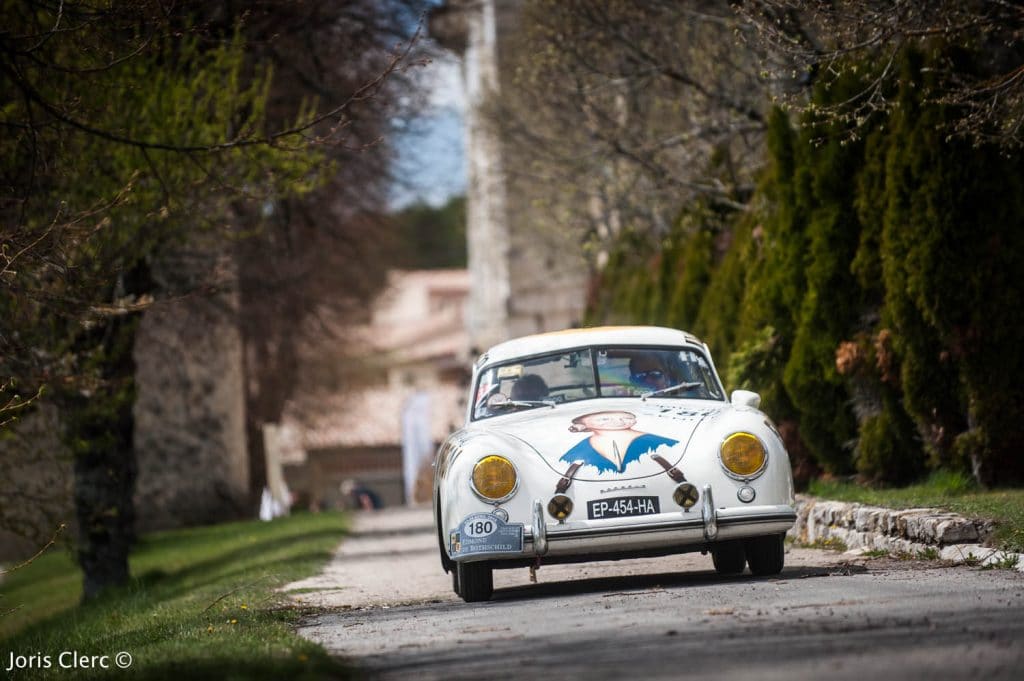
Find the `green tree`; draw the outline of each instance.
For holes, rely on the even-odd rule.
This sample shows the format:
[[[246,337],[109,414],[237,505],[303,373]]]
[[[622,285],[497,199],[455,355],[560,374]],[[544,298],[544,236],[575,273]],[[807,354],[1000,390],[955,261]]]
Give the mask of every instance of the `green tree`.
[[[763,394],[766,406],[775,418],[780,420],[793,418],[796,413],[782,380],[783,369],[796,335],[797,316],[806,286],[807,246],[807,209],[802,200],[809,194],[800,187],[810,181],[806,169],[799,165],[796,136],[784,112],[777,109],[770,114],[767,139],[770,161],[754,202],[755,214],[761,219],[750,232],[751,244],[748,249],[741,241],[734,242],[733,248],[745,250],[749,257],[744,263],[746,284],[735,333],[736,343],[728,363],[727,373],[734,388],[756,389]]]
[[[855,207],[857,177],[863,166],[863,143],[848,137],[846,126],[807,115],[801,126],[796,147],[796,162],[807,175],[807,181],[798,185],[795,201],[807,210],[805,289],[797,309],[798,316],[792,345],[783,374],[784,385],[800,414],[801,436],[819,461],[831,473],[844,473],[853,469],[852,444],[856,436],[856,422],[849,407],[850,397],[843,379],[836,370],[836,350],[842,340],[849,337],[864,312],[862,295],[850,267],[858,246],[861,228]],[[862,81],[851,68],[848,77],[816,90],[814,102],[822,106],[843,100],[859,90]]]
[[[678,222],[679,244],[672,255],[673,267],[669,270],[665,284],[667,303],[662,323],[666,326],[691,330],[697,334],[699,312],[715,266],[716,253],[715,240],[723,231],[723,222],[732,216],[731,212],[724,215],[716,211],[705,209],[703,202],[698,201],[692,210],[684,212]]]
[[[664,169],[656,142],[639,148],[654,155],[636,175],[636,140],[665,122],[649,125],[658,100],[690,89],[635,93],[646,84],[628,56],[643,48],[647,66],[659,54],[659,77],[674,67],[661,39],[683,26],[670,18],[693,9],[686,3],[639,8],[627,1],[599,10],[564,2],[539,23],[540,36],[560,36],[568,25],[589,29],[568,39],[564,51],[549,48],[537,59],[575,84],[557,91],[568,103],[556,110],[563,125],[578,104],[593,117],[559,129],[585,162],[598,161],[584,176],[611,183],[593,204],[604,210],[605,263],[592,298],[591,319],[683,325],[707,339],[719,357],[728,356],[723,373],[730,387],[758,389],[798,460],[805,442],[817,463],[832,473],[851,473],[886,482],[907,482],[930,468],[970,468],[980,482],[1024,480],[1024,462],[1016,455],[1023,437],[1024,391],[1017,380],[1024,357],[1015,347],[1024,330],[1016,312],[1024,295],[1019,273],[1024,255],[1020,145],[1021,36],[1024,12],[1009,3],[823,3],[768,1],[735,5],[772,49],[763,56],[795,78],[775,94],[799,103],[800,122],[794,126],[781,108],[770,113],[756,131],[766,153],[745,169],[758,183],[752,195],[720,175],[706,146],[701,165]],[[678,188],[673,197],[642,191],[649,170],[675,172],[675,180],[700,179],[717,193]],[[633,33],[634,21],[648,9],[663,20],[652,37]],[[662,214],[668,205],[684,218],[672,226],[642,213],[652,203]],[[704,123],[738,112],[728,106],[705,110]],[[693,98],[679,112],[692,112],[708,103]],[[693,73],[707,63],[696,60],[676,73]],[[589,123],[601,126],[589,139],[580,134]],[[746,53],[729,66],[748,63]]]
[[[191,32],[176,40],[158,35],[155,24],[132,25],[141,18],[153,19],[141,3],[106,12],[83,6],[67,7],[68,32],[47,31],[61,20],[43,10],[13,17],[4,52],[22,49],[28,56],[4,70],[5,120],[22,122],[3,143],[3,163],[10,189],[4,223],[5,264],[3,273],[4,373],[29,386],[55,381],[65,426],[64,439],[75,458],[75,499],[79,530],[76,546],[87,598],[125,579],[134,518],[131,496],[135,468],[131,437],[131,410],[134,393],[131,356],[137,315],[154,289],[146,276],[147,259],[195,230],[214,229],[203,217],[224,216],[225,196],[216,181],[230,177],[234,183],[266,187],[271,169],[279,186],[300,185],[316,159],[300,159],[265,145],[230,145],[216,150],[234,127],[262,136],[267,73],[243,80],[243,43],[235,39],[208,49]],[[96,64],[98,46],[110,44],[133,44],[134,54]]]
[[[942,129],[952,113],[943,105],[920,102],[921,85],[936,77],[934,63],[958,63],[960,69],[971,70],[973,54],[940,45],[931,53],[908,52],[904,61],[904,76],[889,141],[886,171],[887,207],[883,225],[881,258],[886,285],[886,315],[896,334],[906,405],[924,435],[934,465],[957,466],[969,461],[976,478],[984,484],[1024,480],[1024,465],[1017,454],[1024,434],[1019,426],[1024,409],[1024,391],[1017,380],[1024,361],[1016,348],[1024,327],[1015,311],[1024,299],[1024,289],[1016,274],[1024,262],[1024,202],[1015,189],[1024,178],[1021,156],[1004,154],[999,148],[985,144],[975,146],[943,134]]]
[[[724,361],[729,357],[729,353],[736,347],[740,310],[747,283],[747,264],[755,257],[753,251],[757,247],[751,235],[754,221],[750,213],[738,218],[734,227],[719,235],[718,239],[728,236],[728,244],[718,263],[713,264],[707,287],[701,297],[693,329],[709,346],[714,356],[721,359],[723,370],[728,368]],[[727,388],[739,387],[728,382],[727,376],[723,376],[727,381]]]
[[[1018,77],[1024,62],[1024,7],[1019,3],[996,0],[943,0],[928,2],[893,2],[889,0],[757,0],[731,5],[744,19],[757,43],[772,58],[764,60],[765,70],[783,77],[798,73],[797,82],[779,94],[796,108],[813,110],[866,134],[874,127],[879,113],[886,115],[898,111],[899,87],[904,83],[902,70],[894,65],[908,52],[934,50],[938,36],[948,46],[970,47],[975,54],[969,67],[954,61],[936,60],[930,78],[917,81],[916,97],[921,103],[949,105],[941,123],[945,135],[959,135],[973,142],[994,142],[1006,149],[1019,149],[1024,142],[1024,81]],[[820,85],[831,86],[847,77],[847,70],[869,64],[881,67],[850,96],[823,104],[806,95]]]
[[[0,107],[5,134],[0,138],[0,168],[3,190],[0,213],[0,373],[5,378],[3,404],[14,394],[48,384],[64,409],[65,440],[75,456],[75,497],[80,531],[76,546],[87,598],[125,580],[133,517],[131,491],[135,468],[130,431],[134,387],[130,361],[137,315],[152,301],[151,263],[186,242],[202,248],[232,236],[233,207],[239,202],[291,196],[309,191],[333,171],[316,143],[344,139],[345,113],[355,98],[323,110],[301,101],[283,125],[269,125],[266,105],[273,72],[265,61],[252,60],[240,30],[210,31],[197,21],[199,7],[137,0],[118,4],[3,2],[3,31],[0,35]],[[381,80],[394,69],[401,56],[381,65]],[[371,97],[375,82],[360,93]]]
[[[464,195],[450,198],[444,205],[437,207],[424,203],[417,203],[402,209],[391,216],[390,220],[399,252],[395,259],[397,266],[410,269],[458,268],[467,266],[466,219],[466,205]]]

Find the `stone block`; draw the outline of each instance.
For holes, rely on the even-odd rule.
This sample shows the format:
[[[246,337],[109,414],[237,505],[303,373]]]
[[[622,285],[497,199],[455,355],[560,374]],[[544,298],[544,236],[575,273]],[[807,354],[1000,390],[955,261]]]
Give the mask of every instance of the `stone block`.
[[[973,523],[969,520],[961,518],[948,518],[938,522],[935,527],[935,539],[938,544],[960,544],[976,542],[979,538],[977,529]]]

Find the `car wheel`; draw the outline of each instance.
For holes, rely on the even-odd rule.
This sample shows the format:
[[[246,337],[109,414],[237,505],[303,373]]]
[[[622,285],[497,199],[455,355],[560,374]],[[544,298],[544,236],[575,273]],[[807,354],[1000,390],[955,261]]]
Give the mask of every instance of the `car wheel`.
[[[745,541],[745,548],[748,562],[752,573],[759,576],[775,575],[782,571],[784,563],[784,535],[780,534],[752,538]]]
[[[485,562],[468,563],[460,562],[457,565],[457,579],[459,587],[459,595],[467,602],[489,601],[493,593],[493,571],[490,565]]]
[[[719,574],[726,575],[733,575],[742,573],[746,564],[747,557],[743,543],[740,541],[726,541],[713,546],[711,552],[715,569]]]
[[[461,595],[460,592],[459,578],[458,576],[459,572],[457,566],[453,566],[450,572],[452,580],[452,589],[456,595]]]

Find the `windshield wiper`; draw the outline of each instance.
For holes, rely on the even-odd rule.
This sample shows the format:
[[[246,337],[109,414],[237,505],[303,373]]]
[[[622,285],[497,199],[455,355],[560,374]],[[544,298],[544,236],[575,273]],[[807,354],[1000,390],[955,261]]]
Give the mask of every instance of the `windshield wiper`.
[[[508,407],[523,408],[529,408],[541,406],[546,406],[555,407],[557,402],[550,400],[509,400],[493,404],[487,405],[487,408],[492,409]]]
[[[660,389],[646,392],[641,394],[641,399],[645,400],[650,397],[666,394],[679,390],[698,388],[703,386],[704,382],[684,382]]]

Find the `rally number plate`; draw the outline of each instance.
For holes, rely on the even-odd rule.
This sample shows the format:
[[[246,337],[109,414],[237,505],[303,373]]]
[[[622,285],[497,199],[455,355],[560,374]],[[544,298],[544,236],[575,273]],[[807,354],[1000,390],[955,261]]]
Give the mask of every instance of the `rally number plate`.
[[[632,497],[620,497],[588,501],[588,519],[618,518],[656,514],[660,512],[659,501],[658,497],[652,496],[636,496]]]
[[[507,523],[499,517],[493,514],[475,513],[466,517],[455,531],[450,532],[450,552],[453,557],[475,554],[521,553],[523,549],[523,537],[524,525],[520,523]]]

